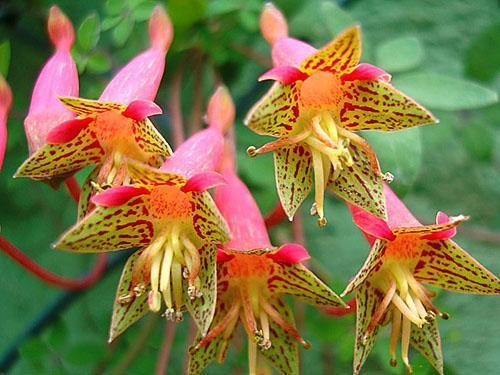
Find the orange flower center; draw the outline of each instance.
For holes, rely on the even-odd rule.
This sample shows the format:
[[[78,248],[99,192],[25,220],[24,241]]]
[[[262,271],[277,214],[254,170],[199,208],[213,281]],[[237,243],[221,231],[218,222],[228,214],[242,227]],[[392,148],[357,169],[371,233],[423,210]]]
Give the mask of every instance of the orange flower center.
[[[303,82],[300,93],[302,105],[305,107],[320,109],[326,106],[330,107],[338,105],[342,96],[341,83],[340,79],[333,74],[332,73],[320,71],[320,72],[315,73],[309,77]]]
[[[387,256],[392,256],[400,258],[411,259],[418,257],[420,250],[419,241],[421,240],[415,235],[398,235],[395,240],[389,242],[387,246],[386,251]]]
[[[269,258],[265,256],[261,255],[240,255],[236,254],[227,264],[228,268],[228,273],[231,278],[260,278],[268,276],[271,270],[273,261]]]
[[[192,210],[191,203],[186,193],[183,192],[177,187],[165,185],[160,185],[153,188],[150,195],[150,212],[153,217],[157,219],[173,218],[176,219],[185,219],[191,216]]]

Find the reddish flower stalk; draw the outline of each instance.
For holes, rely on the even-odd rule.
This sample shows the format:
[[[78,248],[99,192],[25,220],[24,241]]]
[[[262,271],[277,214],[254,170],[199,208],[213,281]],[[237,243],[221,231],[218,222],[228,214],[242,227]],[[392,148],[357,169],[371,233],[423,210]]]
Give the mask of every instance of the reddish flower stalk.
[[[78,182],[74,176],[72,176],[67,179],[64,182],[73,200],[77,203],[79,202],[81,191],[80,187],[78,183]]]
[[[277,203],[271,211],[267,213],[264,219],[266,226],[268,229],[279,224],[284,221],[287,217],[282,205],[279,201]]]
[[[107,259],[106,254],[99,254],[97,258],[96,262],[90,272],[84,277],[75,279],[63,277],[55,274],[36,263],[22,251],[2,236],[0,236],[0,249],[3,251],[26,270],[37,277],[41,280],[57,287],[72,290],[80,290],[88,288],[100,279],[106,267]]]

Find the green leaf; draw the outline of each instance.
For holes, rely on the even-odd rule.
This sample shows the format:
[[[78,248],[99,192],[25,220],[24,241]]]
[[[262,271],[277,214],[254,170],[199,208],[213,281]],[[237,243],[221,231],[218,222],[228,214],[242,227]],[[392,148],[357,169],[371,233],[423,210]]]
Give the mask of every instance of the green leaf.
[[[6,40],[1,43],[0,44],[0,74],[4,76],[6,78],[8,73],[10,61],[10,44],[9,40]]]
[[[410,36],[404,36],[390,40],[380,45],[376,51],[376,64],[383,69],[391,73],[402,72],[417,67],[422,62],[424,55],[424,50],[422,44],[416,37]]]
[[[500,46],[500,22],[498,22],[492,26],[488,28],[471,43],[465,55],[466,71],[467,75],[476,79],[483,81],[491,81],[500,68],[500,49],[493,46]]]
[[[87,66],[88,58],[88,56],[79,52],[75,47],[71,51],[72,56],[77,66],[78,72],[80,74],[82,74],[85,70]]]
[[[101,26],[101,30],[104,31],[108,30],[112,28],[118,24],[122,18],[122,17],[120,14],[119,16],[111,17],[107,17],[103,19]]]
[[[123,46],[130,36],[132,31],[134,27],[135,21],[131,16],[127,16],[122,19],[116,26],[113,30],[112,33],[113,40],[116,46]]]
[[[77,34],[77,40],[79,45],[83,51],[89,51],[95,48],[99,40],[101,29],[99,15],[94,12],[85,18],[78,29]]]
[[[207,0],[170,0],[168,3],[168,11],[174,24],[174,28],[187,28],[205,17],[207,6]]]
[[[148,20],[150,16],[154,7],[157,3],[155,0],[147,0],[149,1],[144,1],[140,3],[135,6],[134,7],[132,11],[135,19],[137,21],[143,21]]]
[[[364,132],[363,136],[370,144],[376,153],[380,163],[383,172],[391,172],[394,176],[394,181],[391,187],[396,189],[401,195],[409,190],[414,183],[420,171],[422,164],[422,144],[420,132],[420,128],[411,128],[400,132]]]
[[[65,323],[62,319],[58,319],[57,321],[50,326],[47,332],[47,342],[54,351],[59,352],[63,350],[68,341],[69,333],[68,329]]]
[[[96,52],[88,58],[87,65],[88,70],[94,73],[100,74],[109,71],[111,68],[111,61],[109,57],[103,52]]]
[[[229,2],[226,0],[211,0],[207,5],[206,16],[209,18],[224,15],[231,12],[235,11],[241,8],[241,5],[236,2]]]
[[[70,347],[68,351],[65,355],[65,359],[69,362],[75,365],[81,365],[79,366],[87,365],[90,363],[96,363],[105,353],[103,346],[97,342],[91,341],[79,341],[79,342]]]
[[[107,0],[105,4],[105,9],[108,14],[112,15],[116,15],[120,13],[126,7],[126,3],[122,0]]]
[[[394,80],[393,84],[407,94],[411,96],[422,104],[431,108],[436,109],[455,111],[456,110],[468,110],[483,107],[497,102],[498,98],[495,92],[474,82],[435,73],[427,72],[421,72],[402,75]]]
[[[494,141],[495,134],[490,127],[482,123],[470,123],[463,128],[462,139],[464,145],[466,149],[473,158],[479,161],[492,161],[495,146]]]
[[[355,19],[347,12],[338,5],[333,2],[329,1],[323,1],[320,6],[322,21],[325,27],[331,34],[331,36],[335,36],[346,28],[350,26],[355,23]]]

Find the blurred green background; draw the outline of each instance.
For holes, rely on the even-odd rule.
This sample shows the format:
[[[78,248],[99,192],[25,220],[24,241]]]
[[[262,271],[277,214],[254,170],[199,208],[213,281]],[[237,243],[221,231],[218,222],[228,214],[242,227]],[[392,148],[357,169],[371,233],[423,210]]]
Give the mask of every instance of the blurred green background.
[[[393,84],[431,109],[441,121],[438,126],[428,126],[394,134],[364,134],[376,150],[383,170],[395,174],[394,187],[423,223],[432,223],[437,211],[471,215],[471,220],[461,226],[456,241],[496,274],[500,271],[500,106],[495,99],[500,87],[500,20],[497,0],[452,1],[446,0],[359,0],[338,2],[314,0],[275,1],[289,19],[290,34],[320,47],[346,26],[359,21],[363,32],[363,62],[375,63],[393,74]],[[73,52],[80,71],[80,96],[96,99],[113,72],[147,46],[146,21],[156,1],[142,0],[54,0],[5,0],[0,3],[0,69],[12,87],[14,103],[8,125],[8,146],[4,167],[0,176],[0,232],[40,263],[59,274],[76,276],[85,273],[94,261],[93,255],[77,255],[51,249],[50,245],[73,221],[77,210],[64,190],[54,191],[44,184],[11,177],[28,153],[22,126],[37,73],[52,51],[44,27],[49,6],[56,2],[74,23],[78,37]],[[269,86],[256,83],[256,78],[270,66],[269,49],[258,32],[258,18],[264,2],[258,0],[173,0],[166,3],[175,27],[174,42],[168,54],[166,72],[157,101],[166,110],[174,76],[182,76],[182,101],[185,126],[192,131],[198,129],[208,97],[219,79],[230,88],[238,108],[237,133],[240,171],[265,213],[278,201],[274,185],[272,158],[267,155],[250,160],[243,151],[251,144],[260,145],[266,141],[244,128],[241,119],[252,104]],[[10,371],[14,374],[118,373],[148,374],[154,371],[164,333],[164,320],[147,316],[110,347],[106,342],[113,300],[121,266],[59,313],[49,327],[20,345],[20,357]],[[497,374],[500,367],[500,300],[495,297],[469,296],[442,292],[437,297],[436,306],[452,315],[450,320],[440,322],[446,374]],[[310,201],[302,208],[307,246],[313,258],[310,265],[336,291],[341,292],[351,276],[357,271],[368,253],[367,244],[352,223],[344,205],[331,197],[327,203],[328,226],[321,231],[307,214]],[[0,253],[0,356],[62,291],[41,282]],[[308,374],[350,374],[355,317],[330,318],[308,307],[296,305],[300,331],[314,345],[309,351],[301,350],[302,369]],[[388,331],[383,330],[364,368],[364,374],[403,374],[402,366],[394,370],[388,364]],[[224,366],[212,365],[207,372],[211,374],[246,373],[246,353],[244,340],[236,340]],[[169,373],[183,372],[188,341],[188,319],[177,327],[169,364]],[[432,368],[414,351],[410,352],[415,374],[433,374]],[[275,245],[291,239],[290,226],[285,223],[272,230]],[[168,113],[153,119],[167,139],[171,139]]]

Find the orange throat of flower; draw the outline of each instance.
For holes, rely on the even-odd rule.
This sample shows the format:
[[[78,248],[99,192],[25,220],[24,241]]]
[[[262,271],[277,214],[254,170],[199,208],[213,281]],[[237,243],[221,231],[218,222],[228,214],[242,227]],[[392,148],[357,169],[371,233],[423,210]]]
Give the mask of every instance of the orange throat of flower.
[[[133,293],[140,295],[148,290],[148,304],[151,311],[158,312],[164,302],[166,309],[164,315],[168,320],[182,321],[183,297],[183,283],[187,281],[187,289],[188,297],[192,300],[201,297],[201,285],[199,275],[200,269],[199,240],[192,228],[191,217],[192,213],[191,204],[186,194],[181,191],[176,187],[163,185],[154,187],[150,195],[150,213],[155,221],[155,237],[147,248],[146,247],[138,258],[132,270],[132,284],[134,288]],[[123,297],[126,303],[130,294]]]
[[[257,347],[261,350],[267,350],[272,347],[270,323],[275,323],[289,335],[308,349],[311,345],[304,340],[294,326],[279,313],[272,303],[284,304],[277,295],[273,296],[272,292],[268,286],[268,282],[273,268],[277,266],[273,260],[263,255],[242,255],[234,254],[233,258],[226,263],[224,272],[229,280],[228,290],[225,292],[222,303],[229,307],[222,318],[197,345],[195,349],[208,345],[215,337],[222,335],[223,341],[217,356],[219,363],[224,360],[223,356],[226,351],[227,342],[240,318],[248,336],[249,364],[249,373],[255,374],[257,367]]]
[[[395,259],[389,261],[384,265],[384,269],[374,281],[374,286],[382,292],[384,296],[372,317],[367,329],[364,340],[373,332],[377,325],[392,318],[392,328],[390,340],[390,365],[397,366],[396,353],[396,347],[399,339],[401,343],[401,358],[410,374],[412,369],[409,363],[408,353],[410,343],[411,323],[420,328],[434,320],[436,315],[448,320],[448,314],[440,312],[432,303],[431,299],[435,294],[424,287],[413,275],[409,254],[410,248],[407,241],[398,245],[400,251]],[[396,250],[388,248],[389,254]]]

